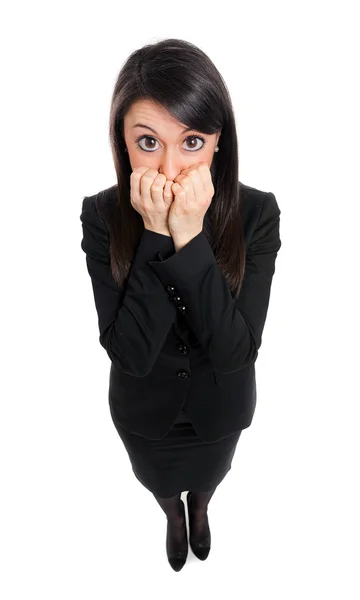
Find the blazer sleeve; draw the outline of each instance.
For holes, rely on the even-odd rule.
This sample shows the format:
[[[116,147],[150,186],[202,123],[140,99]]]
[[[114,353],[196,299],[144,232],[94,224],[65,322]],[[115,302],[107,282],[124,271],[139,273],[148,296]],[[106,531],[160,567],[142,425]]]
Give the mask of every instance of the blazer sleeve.
[[[146,376],[154,364],[176,315],[176,308],[169,301],[167,293],[148,261],[156,258],[160,250],[166,249],[169,254],[176,252],[171,237],[144,229],[143,233],[131,266],[127,283],[124,289],[119,287],[113,278],[110,267],[110,238],[107,226],[98,213],[95,200],[96,196],[83,198],[81,216],[83,236],[80,246],[86,255],[87,269],[91,279],[100,332],[99,341],[116,367],[124,373],[138,377]]]
[[[239,297],[234,299],[222,271],[218,266],[210,245],[203,231],[177,252],[171,255],[165,250],[159,253],[160,261],[152,260],[150,264],[164,284],[173,285],[185,309],[184,313],[188,321],[214,368],[222,373],[227,374],[244,368],[256,360],[261,343],[269,303],[271,286],[277,254],[281,246],[279,233],[280,211],[274,193],[264,193],[263,202],[258,222],[247,249],[245,273]]]

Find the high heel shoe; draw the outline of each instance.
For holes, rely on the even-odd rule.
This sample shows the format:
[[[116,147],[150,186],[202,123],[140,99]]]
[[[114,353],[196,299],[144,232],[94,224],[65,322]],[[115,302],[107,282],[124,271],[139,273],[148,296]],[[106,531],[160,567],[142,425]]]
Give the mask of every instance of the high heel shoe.
[[[189,526],[190,530],[189,539],[190,545],[193,552],[200,560],[206,560],[210,551],[211,545],[211,534],[209,526],[208,519],[206,519],[206,536],[199,542],[194,542],[192,538],[192,525],[194,516],[192,510],[192,502],[191,504],[192,496],[191,490],[187,495],[187,502],[189,518]]]
[[[166,550],[170,566],[177,572],[181,570],[185,564],[187,559],[188,553],[188,540],[185,515],[185,510],[183,502],[181,501],[183,505],[184,521],[184,534],[186,541],[186,551],[177,551],[177,552],[170,548],[170,541],[171,537],[170,534],[170,526],[169,521],[167,527],[166,546]],[[175,544],[172,540],[172,546]]]

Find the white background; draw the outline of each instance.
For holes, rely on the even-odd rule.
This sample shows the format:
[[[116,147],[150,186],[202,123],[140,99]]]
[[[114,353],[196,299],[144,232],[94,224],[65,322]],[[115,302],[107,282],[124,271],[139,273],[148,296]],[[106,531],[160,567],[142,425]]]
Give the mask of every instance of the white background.
[[[1,449],[1,565],[0,596],[5,599],[65,600],[135,598],[232,597],[247,600],[359,599],[359,533],[359,284],[359,35],[354,2],[224,2],[219,3],[103,2],[10,2],[2,9],[1,182],[2,357],[0,437]],[[183,570],[176,574],[168,564],[165,549],[166,517],[152,495],[134,477],[127,454],[111,420],[107,398],[110,360],[98,341],[97,321],[90,280],[80,245],[82,235],[80,217],[82,199],[116,183],[108,135],[110,99],[120,67],[134,49],[172,36],[193,42],[210,56],[227,83],[234,107],[239,140],[239,178],[244,184],[274,193],[281,210],[281,239],[267,320],[257,363],[258,402],[253,423],[241,436],[230,472],[208,504],[213,549],[203,564],[191,552]]]

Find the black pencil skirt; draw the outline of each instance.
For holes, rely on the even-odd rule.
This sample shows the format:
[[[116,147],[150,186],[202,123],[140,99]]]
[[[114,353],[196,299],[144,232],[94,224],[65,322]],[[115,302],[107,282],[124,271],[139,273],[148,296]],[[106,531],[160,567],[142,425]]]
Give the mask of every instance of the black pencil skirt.
[[[216,488],[231,468],[232,461],[241,430],[215,442],[207,442],[200,438],[193,427],[189,417],[184,408],[182,410],[172,428],[164,438],[159,440],[151,440],[130,432],[123,428],[115,418],[110,405],[110,410],[113,422],[126,449],[135,475],[142,485],[155,495],[162,497],[170,497],[185,491],[208,491]]]

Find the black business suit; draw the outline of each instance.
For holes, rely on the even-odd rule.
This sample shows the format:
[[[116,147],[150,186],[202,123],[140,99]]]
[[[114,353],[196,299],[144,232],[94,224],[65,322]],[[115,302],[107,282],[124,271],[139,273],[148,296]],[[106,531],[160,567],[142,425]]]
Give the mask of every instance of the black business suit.
[[[268,308],[276,257],[281,245],[279,234],[280,212],[274,194],[260,191],[239,182],[245,242],[247,254],[245,277],[239,298],[235,301],[203,230],[177,253],[171,237],[144,230],[134,258],[126,285],[120,290],[110,274],[109,234],[105,221],[101,216],[104,206],[116,202],[116,186],[84,199],[80,218],[83,226],[82,248],[86,255],[87,267],[92,283],[100,333],[99,340],[111,360],[109,386],[109,401],[112,418],[128,450],[135,474],[151,491],[170,490],[183,481],[172,472],[172,484],[167,485],[156,467],[151,479],[146,481],[146,453],[151,454],[151,447],[157,455],[166,444],[166,452],[161,452],[165,462],[173,463],[175,449],[171,451],[171,437],[176,433],[175,444],[179,450],[181,431],[190,443],[202,444],[204,465],[210,463],[205,472],[202,463],[198,464],[197,471],[203,474],[201,486],[214,487],[214,478],[211,469],[211,452],[206,461],[206,448],[221,452],[221,445],[233,440],[224,453],[223,469],[216,473],[219,482],[231,466],[231,460],[239,433],[251,424],[256,404],[255,362],[257,358]],[[135,454],[143,458],[139,477]],[[196,462],[197,456],[195,447],[193,455],[187,453],[187,458]],[[136,440],[142,443],[135,452]]]

